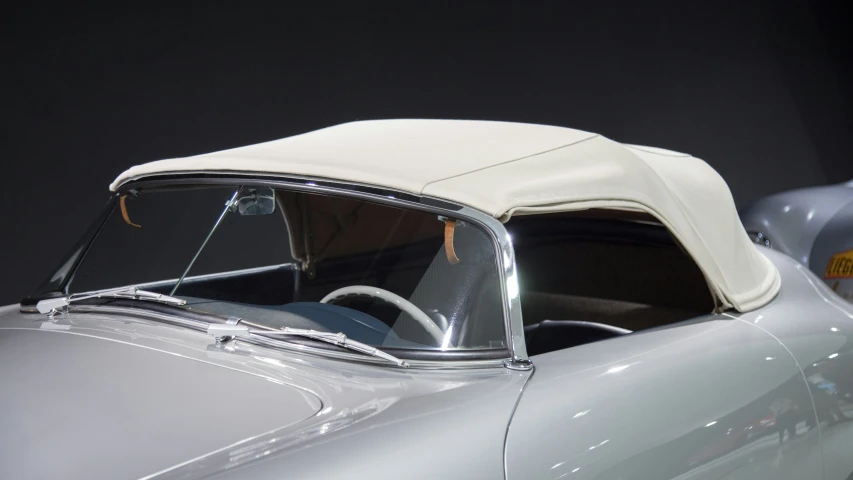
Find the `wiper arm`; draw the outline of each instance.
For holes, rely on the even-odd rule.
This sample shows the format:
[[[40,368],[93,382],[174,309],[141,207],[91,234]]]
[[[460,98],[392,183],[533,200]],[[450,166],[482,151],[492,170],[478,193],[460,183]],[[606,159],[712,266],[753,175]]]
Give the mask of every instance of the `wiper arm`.
[[[342,332],[335,333],[304,329],[287,327],[277,330],[250,330],[248,326],[233,324],[210,324],[207,332],[219,340],[230,337],[255,335],[262,336],[297,336],[310,338],[383,359],[402,367],[408,367],[407,362],[370,345],[347,338]]]
[[[142,300],[146,300],[173,305],[186,305],[186,300],[158,293],[142,290],[135,286],[122,287],[90,293],[70,295],[69,302],[71,302],[93,298],[126,298]]]
[[[37,303],[37,308],[40,313],[51,313],[78,301],[95,298],[123,298],[149,301],[178,306],[187,304],[185,300],[158,293],[142,290],[135,286],[125,286],[111,289],[88,293],[76,294],[64,297],[42,300]]]

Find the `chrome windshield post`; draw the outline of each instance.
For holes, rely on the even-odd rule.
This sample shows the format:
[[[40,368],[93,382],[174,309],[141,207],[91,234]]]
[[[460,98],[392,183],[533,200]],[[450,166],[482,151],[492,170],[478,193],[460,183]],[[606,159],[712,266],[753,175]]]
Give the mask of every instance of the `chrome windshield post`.
[[[498,249],[498,261],[500,268],[505,325],[510,351],[513,357],[504,364],[509,368],[520,370],[527,370],[533,367],[526,350],[519,287],[514,252],[511,236],[503,224],[497,219],[484,213],[469,207],[463,207],[458,213],[480,222],[493,237]]]

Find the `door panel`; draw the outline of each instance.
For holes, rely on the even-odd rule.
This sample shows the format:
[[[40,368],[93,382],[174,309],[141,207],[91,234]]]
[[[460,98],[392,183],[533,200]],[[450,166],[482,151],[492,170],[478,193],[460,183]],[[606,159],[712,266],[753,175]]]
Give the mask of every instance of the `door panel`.
[[[774,252],[767,252],[777,266],[782,278],[782,288],[776,299],[766,307],[742,314],[736,314],[740,319],[768,332],[781,341],[788,348],[803,370],[815,404],[823,449],[826,480],[853,480],[853,394],[853,305],[834,294],[826,284],[805,267]]]
[[[535,372],[519,403],[509,429],[506,448],[507,479],[552,478],[577,479],[664,479],[675,478],[708,479],[792,479],[819,478],[823,476],[819,435],[813,426],[815,414],[804,378],[791,355],[773,336],[745,322],[718,315],[533,357]]]

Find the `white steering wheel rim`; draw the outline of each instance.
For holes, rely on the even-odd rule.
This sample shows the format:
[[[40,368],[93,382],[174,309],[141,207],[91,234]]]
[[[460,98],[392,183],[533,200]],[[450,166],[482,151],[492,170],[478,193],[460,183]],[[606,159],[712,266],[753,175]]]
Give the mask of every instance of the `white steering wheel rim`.
[[[437,324],[422,310],[406,299],[389,291],[380,288],[361,285],[353,285],[337,289],[325,296],[319,303],[328,303],[332,300],[354,294],[359,294],[379,298],[398,307],[402,311],[406,313],[420,323],[431,336],[441,345],[445,334]]]

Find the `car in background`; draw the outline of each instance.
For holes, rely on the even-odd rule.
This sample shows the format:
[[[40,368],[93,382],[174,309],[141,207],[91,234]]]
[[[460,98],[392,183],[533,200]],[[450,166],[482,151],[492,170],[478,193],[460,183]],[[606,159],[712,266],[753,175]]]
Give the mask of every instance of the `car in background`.
[[[764,197],[751,205],[741,213],[741,219],[750,237],[754,242],[789,255],[808,268],[827,283],[833,291],[846,300],[853,302],[853,180],[841,184],[792,190]]]
[[[18,304],[0,307],[0,478],[181,479],[689,479],[847,480],[853,472],[853,401],[853,307],[833,294],[814,274],[786,255],[751,243],[739,219],[727,184],[708,164],[685,153],[619,143],[589,132],[550,126],[484,121],[386,120],[349,123],[280,140],[197,156],[156,161],[128,169],[113,182],[104,211],[40,287]],[[47,231],[58,247],[72,242],[60,231]]]

